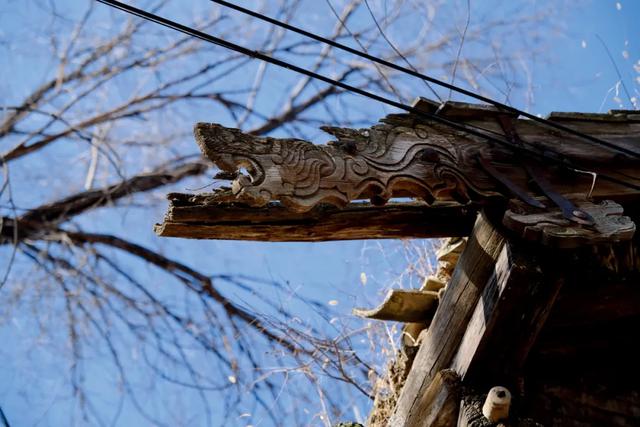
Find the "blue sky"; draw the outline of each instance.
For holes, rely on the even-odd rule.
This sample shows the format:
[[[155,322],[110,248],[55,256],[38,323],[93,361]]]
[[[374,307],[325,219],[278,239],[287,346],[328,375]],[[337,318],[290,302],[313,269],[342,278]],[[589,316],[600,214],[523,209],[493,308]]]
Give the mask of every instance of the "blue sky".
[[[150,218],[159,221],[166,205],[157,202],[149,211],[127,206],[114,210],[98,211],[79,219],[80,223],[92,227],[93,231],[109,231],[115,229],[135,236],[136,241],[163,249],[164,254],[182,258],[212,274],[245,272],[290,283],[291,287],[323,304],[331,302],[335,317],[348,319],[351,308],[356,305],[373,304],[380,296],[382,290],[392,285],[419,286],[417,274],[402,275],[424,243],[419,241],[408,247],[400,242],[357,241],[303,244],[171,240],[160,242],[152,232]],[[604,112],[612,108],[632,108],[604,46],[608,48],[631,97],[640,98],[640,27],[637,23],[640,16],[640,1],[593,0],[568,3],[546,50],[536,57],[530,70],[533,100],[529,107],[532,113],[544,115],[552,111],[571,111]],[[22,312],[0,322],[0,403],[13,425],[68,425],[68,412],[74,405],[66,388],[68,379],[59,355],[64,343],[57,343],[55,329],[50,336],[39,335],[30,312]],[[0,69],[0,100],[19,101],[35,83],[51,73],[50,64],[40,55],[2,48],[3,65]],[[71,145],[64,148],[53,148],[43,157],[24,159],[14,170],[14,186],[25,205],[37,204],[33,197],[45,198],[44,191],[62,191],[68,183],[63,180],[53,181],[48,175],[52,162],[61,162],[80,147]],[[47,22],[42,10],[20,1],[8,1],[0,9],[0,31],[4,38],[14,38],[22,48],[34,39],[42,46],[37,30],[37,22]],[[101,394],[99,412],[111,413],[118,396],[111,396],[110,371],[103,369],[97,354],[88,362],[92,391]],[[153,393],[157,401],[152,407],[160,413],[196,410],[187,396],[164,395],[161,387]],[[311,2],[309,8],[299,12],[297,23],[317,29],[332,19],[322,2]],[[157,284],[157,292],[172,294],[174,285],[152,268],[131,264],[138,274]],[[471,20],[510,16],[507,9],[492,9],[485,3],[473,0]],[[144,425],[130,404],[125,404],[116,425]],[[363,100],[351,99],[355,103],[360,102],[368,117],[380,117],[392,110]],[[368,402],[353,398],[354,418],[366,411]],[[33,178],[33,173],[44,190],[27,189],[20,179]],[[456,4],[443,19],[452,16],[462,23],[463,3]],[[195,111],[190,120],[214,121],[209,111]],[[309,315],[307,308],[292,301],[286,301],[303,317]],[[278,81],[279,73],[268,73],[274,93],[283,81]],[[5,268],[9,253],[8,248],[0,248],[0,268]],[[173,186],[176,191],[197,187],[198,180]],[[0,292],[0,301],[9,301],[12,290],[10,284]],[[367,25],[367,15],[361,12],[353,25]],[[524,96],[517,96],[515,106],[523,108],[527,106]],[[20,274],[26,273],[18,265],[14,274],[17,280],[26,280]],[[209,2],[192,0],[194,7],[207,8]],[[402,42],[405,32],[397,27],[395,40]],[[229,422],[228,425],[248,425],[243,419]],[[230,84],[240,84],[242,76],[234,75]],[[75,4],[61,2],[61,6],[73,11]],[[204,425],[197,415],[191,425]],[[185,144],[195,151],[195,143],[186,140]],[[418,85],[416,95],[424,95],[422,86]],[[550,3],[540,2],[536,7],[545,8]],[[29,175],[18,167],[29,167]],[[102,31],[110,30],[106,20]],[[367,278],[366,285],[361,280],[363,272]],[[83,419],[75,419],[77,425],[83,425]],[[165,393],[175,393],[169,387]],[[268,95],[261,102],[268,103]]]
[[[604,45],[608,48],[614,61],[617,66],[632,97],[640,98],[640,85],[638,69],[640,57],[640,30],[636,22],[640,16],[640,3],[633,1],[595,1],[591,2],[575,2],[568,15],[569,19],[564,26],[565,36],[559,38],[549,51],[551,63],[539,66],[536,70],[541,82],[536,88],[535,113],[545,114],[551,111],[568,111],[603,112],[616,108],[634,109],[621,88],[616,89],[616,84],[619,80],[615,68],[607,54]],[[617,103],[615,97],[621,99]]]

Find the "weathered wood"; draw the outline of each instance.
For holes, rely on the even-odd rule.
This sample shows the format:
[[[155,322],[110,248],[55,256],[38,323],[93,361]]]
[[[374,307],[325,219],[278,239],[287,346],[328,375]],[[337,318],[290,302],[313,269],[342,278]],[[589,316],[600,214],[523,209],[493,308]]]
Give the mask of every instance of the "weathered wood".
[[[501,205],[515,193],[527,199],[543,196],[539,188],[530,185],[530,177],[519,156],[511,149],[431,121],[415,114],[391,114],[369,129],[322,128],[336,139],[325,146],[301,140],[258,137],[215,124],[198,123],[194,128],[196,139],[203,153],[219,167],[227,179],[234,179],[224,203],[206,203],[171,207],[164,224],[156,226],[156,232],[163,236],[198,238],[280,241],[314,241],[379,238],[461,236],[461,230],[468,230],[468,212],[480,206]],[[541,153],[551,154],[571,168],[559,167],[553,160],[540,165],[539,160],[527,159],[530,168],[536,166],[537,182],[549,182],[548,188],[561,195],[573,194],[583,201],[590,195],[595,200],[606,199],[625,203],[640,200],[640,161],[574,136],[563,134],[533,121],[513,118],[513,128],[528,149]],[[550,118],[576,130],[640,153],[640,121],[636,112],[614,111],[602,115],[556,114]],[[415,108],[434,112],[437,108],[439,115],[499,134],[504,133],[499,120],[505,113],[489,106],[449,102],[443,106],[420,98],[415,104]],[[428,207],[403,207],[395,205],[389,209],[376,210],[371,206],[356,206],[352,201],[369,199],[373,205],[380,206],[393,199],[407,197],[422,199],[433,206],[433,216]],[[443,203],[457,205],[461,212],[441,208]],[[347,209],[341,213],[325,208],[327,204]],[[310,216],[290,215],[289,211],[306,212]],[[595,187],[591,189],[593,173],[598,176]],[[624,187],[620,182],[631,184],[636,188]],[[314,219],[322,213],[327,219]],[[606,174],[619,182],[606,179]]]
[[[389,290],[385,298],[378,307],[371,309],[354,308],[352,312],[355,316],[379,320],[387,320],[405,322],[425,322],[430,319],[438,304],[438,292],[417,290],[393,289]]]
[[[426,277],[420,289],[422,291],[438,292],[438,298],[444,291],[451,278],[454,269],[457,264],[458,260],[466,245],[467,241],[467,237],[451,237],[443,240],[442,244],[436,252],[436,256],[438,263],[435,275]],[[427,321],[423,321],[419,323],[409,323],[404,325],[402,335],[402,340],[405,345],[417,346],[419,335],[430,323],[435,313],[430,313],[431,315]]]
[[[618,242],[631,240],[635,232],[635,225],[631,218],[623,215],[623,207],[613,201],[605,200],[597,204],[584,200],[576,200],[575,206],[592,217],[595,222],[594,226],[584,226],[566,219],[559,208],[549,208],[543,211],[526,206],[520,202],[515,202],[511,208],[505,212],[503,220],[504,225],[525,240],[539,242],[547,246],[566,249],[587,245]]]
[[[214,124],[199,123],[194,127],[196,139],[203,153],[225,172],[238,175],[231,187],[239,201],[258,207],[277,200],[290,209],[305,212],[322,202],[344,207],[355,199],[369,199],[375,204],[382,204],[394,197],[415,197],[429,201],[485,201],[496,198],[511,194],[479,165],[478,158],[482,158],[523,193],[535,196],[538,189],[529,187],[529,176],[512,150],[411,114],[397,114],[386,117],[382,122],[368,129],[322,128],[337,139],[326,145],[317,145],[304,140],[264,138]],[[538,152],[550,152],[581,170],[613,176],[625,182],[640,185],[640,161],[582,139],[547,128],[534,121],[514,119],[514,129],[523,141]],[[636,121],[633,114],[615,113],[616,120],[585,120],[581,117],[562,118],[564,125],[640,153],[640,121]],[[559,194],[579,193],[585,196],[591,189],[591,175],[554,167],[554,162],[546,162],[540,176]],[[497,118],[500,112],[485,106],[451,103],[438,113],[496,133],[503,133]],[[599,179],[591,195],[597,199],[639,198],[640,191],[603,179]],[[416,102],[416,108],[434,108],[426,100]]]
[[[464,379],[466,384],[472,384],[480,388],[486,388],[498,384],[514,387],[517,383],[517,377],[522,374],[522,370],[527,357],[552,308],[562,284],[562,279],[554,269],[547,257],[541,255],[539,251],[531,250],[510,242],[504,246],[496,262],[494,271],[483,291],[465,331],[464,336],[452,364],[452,368]]]
[[[425,414],[421,425],[435,427],[449,427],[454,426],[458,417],[461,389],[460,378],[453,370],[442,370],[436,374],[433,380],[425,391],[420,397],[421,405],[430,408],[429,412]]]
[[[449,367],[465,331],[469,319],[484,287],[492,273],[494,264],[504,244],[504,236],[483,216],[479,216],[471,235],[454,271],[452,278],[441,300],[431,325],[424,334],[424,338],[390,421],[392,427],[409,426],[424,426],[423,421],[431,410],[421,398],[439,371]]]
[[[493,425],[490,421],[485,418],[482,412],[482,405],[483,401],[481,396],[464,396],[461,402],[457,424],[457,427],[492,427]]]
[[[156,225],[155,230],[159,236],[205,239],[280,241],[312,241],[405,238],[411,237],[430,238],[467,235],[472,228],[476,213],[474,208],[455,204],[428,206],[423,203],[391,203],[384,206],[373,206],[367,203],[352,203],[342,209],[327,205],[320,205],[305,213],[293,212],[275,201],[259,209],[238,203],[222,202],[214,195],[202,196],[171,194],[171,205],[162,224]]]

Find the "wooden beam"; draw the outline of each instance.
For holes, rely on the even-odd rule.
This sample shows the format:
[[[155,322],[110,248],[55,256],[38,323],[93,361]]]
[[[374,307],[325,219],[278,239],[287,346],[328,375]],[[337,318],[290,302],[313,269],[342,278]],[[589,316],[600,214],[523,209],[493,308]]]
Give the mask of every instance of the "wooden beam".
[[[163,223],[156,225],[155,230],[159,236],[204,239],[279,241],[299,241],[314,242],[335,240],[410,238],[433,238],[449,236],[467,236],[471,230],[476,216],[476,210],[471,206],[463,206],[455,203],[429,206],[424,203],[391,203],[384,206],[374,206],[368,203],[353,203],[342,209],[327,205],[320,205],[305,213],[294,212],[276,202],[258,208],[222,200],[214,195],[196,196],[175,193],[169,195],[171,204]]]
[[[430,412],[429,402],[422,399],[438,371],[449,368],[465,332],[467,324],[485,285],[493,272],[495,261],[500,253],[505,241],[503,236],[482,214],[477,220],[465,249],[461,255],[451,280],[445,291],[430,327],[423,334],[421,345],[390,421],[390,425],[394,427],[424,426],[424,420]]]

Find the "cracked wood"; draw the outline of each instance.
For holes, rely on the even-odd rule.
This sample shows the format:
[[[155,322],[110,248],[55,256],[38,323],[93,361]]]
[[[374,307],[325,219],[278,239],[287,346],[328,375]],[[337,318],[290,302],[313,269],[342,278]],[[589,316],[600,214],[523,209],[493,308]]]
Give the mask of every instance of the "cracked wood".
[[[471,231],[476,214],[476,210],[456,204],[429,206],[423,203],[391,203],[384,206],[376,206],[366,203],[352,203],[341,209],[328,205],[320,205],[305,213],[293,212],[276,202],[272,202],[262,207],[254,207],[228,200],[235,198],[223,192],[213,194],[195,195],[172,193],[168,195],[171,204],[163,223],[155,226],[156,233],[161,236],[203,239],[281,241],[314,241],[399,238],[414,237],[432,238],[448,236],[465,236]]]

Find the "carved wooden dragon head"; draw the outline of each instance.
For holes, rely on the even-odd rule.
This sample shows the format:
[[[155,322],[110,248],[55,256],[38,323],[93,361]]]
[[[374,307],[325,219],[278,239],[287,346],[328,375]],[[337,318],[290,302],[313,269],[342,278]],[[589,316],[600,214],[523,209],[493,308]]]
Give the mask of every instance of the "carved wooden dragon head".
[[[278,200],[293,210],[305,212],[322,202],[342,206],[356,199],[370,199],[375,204],[383,204],[392,197],[417,197],[429,201],[455,201],[468,202],[473,194],[496,195],[490,189],[495,187],[484,177],[464,170],[465,159],[470,155],[452,145],[441,131],[430,133],[427,125],[417,129],[380,124],[369,129],[357,130],[329,127],[322,128],[338,139],[327,145],[318,145],[300,139],[281,139],[258,137],[216,124],[197,123],[194,131],[196,139],[203,153],[222,170],[228,172],[246,171],[248,175],[241,174],[233,181],[232,188],[238,199],[253,206],[263,206],[273,200]]]

